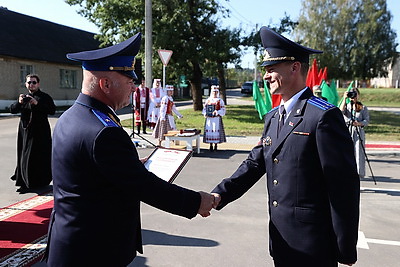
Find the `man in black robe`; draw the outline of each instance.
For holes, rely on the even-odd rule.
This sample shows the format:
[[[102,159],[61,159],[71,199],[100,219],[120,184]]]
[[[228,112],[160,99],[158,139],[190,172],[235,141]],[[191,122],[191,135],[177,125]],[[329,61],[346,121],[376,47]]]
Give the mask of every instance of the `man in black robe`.
[[[40,90],[40,80],[37,74],[27,74],[25,85],[30,94],[20,94],[17,101],[11,105],[10,110],[12,114],[21,113],[17,141],[17,165],[15,173],[11,179],[16,181],[16,186],[21,186],[17,191],[22,193],[26,192],[30,189],[49,185],[52,179],[51,170],[51,131],[48,116],[55,114],[55,105],[52,98],[47,94]]]

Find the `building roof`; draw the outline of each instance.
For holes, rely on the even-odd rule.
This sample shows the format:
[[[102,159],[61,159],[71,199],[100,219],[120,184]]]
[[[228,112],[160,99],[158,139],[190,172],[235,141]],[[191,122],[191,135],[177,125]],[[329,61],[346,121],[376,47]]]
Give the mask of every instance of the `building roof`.
[[[26,15],[11,11],[4,7],[0,7],[0,55],[26,59],[43,61],[57,63],[75,64],[80,65],[80,62],[75,62],[66,58],[66,53],[77,52],[87,50],[95,49],[99,48],[100,42],[94,39],[95,34],[85,31],[69,27],[51,22]]]

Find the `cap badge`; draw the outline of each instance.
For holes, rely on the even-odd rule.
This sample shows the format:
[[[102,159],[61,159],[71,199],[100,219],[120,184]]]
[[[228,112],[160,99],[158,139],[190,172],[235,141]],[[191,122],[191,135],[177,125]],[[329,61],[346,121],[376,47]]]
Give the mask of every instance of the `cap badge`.
[[[271,57],[270,53],[266,50],[264,52],[264,56],[263,61],[294,61],[295,59],[296,58],[291,56],[275,57]]]
[[[262,60],[267,61],[270,57],[271,59],[271,57],[270,53],[266,50],[264,52],[264,59]]]
[[[132,66],[130,67],[125,66],[121,67],[117,67],[111,66],[110,65],[109,70],[122,71],[132,71],[136,69],[134,68],[136,59],[135,57],[132,63]]]

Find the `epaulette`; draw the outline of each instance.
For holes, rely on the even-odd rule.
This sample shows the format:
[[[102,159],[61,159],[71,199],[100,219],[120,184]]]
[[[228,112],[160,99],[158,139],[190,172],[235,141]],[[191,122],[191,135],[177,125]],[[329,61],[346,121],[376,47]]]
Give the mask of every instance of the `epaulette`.
[[[111,127],[119,127],[117,123],[116,123],[107,115],[103,113],[98,110],[92,109],[92,111],[96,116],[103,124],[104,126]]]
[[[335,106],[328,102],[322,99],[315,96],[312,96],[307,102],[323,110],[327,110]]]

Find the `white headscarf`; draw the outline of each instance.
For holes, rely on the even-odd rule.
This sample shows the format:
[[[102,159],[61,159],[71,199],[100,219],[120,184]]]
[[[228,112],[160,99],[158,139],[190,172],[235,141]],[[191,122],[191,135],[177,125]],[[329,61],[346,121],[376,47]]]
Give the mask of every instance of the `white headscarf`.
[[[213,92],[216,92],[214,91],[218,92],[216,97],[219,98],[220,96],[219,90],[219,86],[217,85],[213,85],[211,86],[210,97],[214,97]]]

